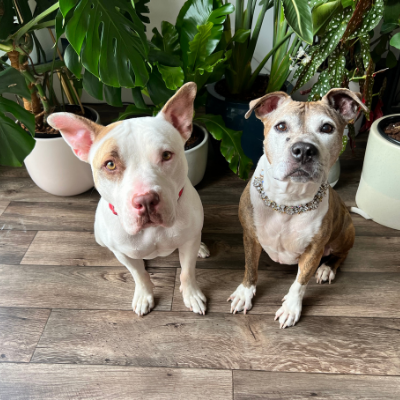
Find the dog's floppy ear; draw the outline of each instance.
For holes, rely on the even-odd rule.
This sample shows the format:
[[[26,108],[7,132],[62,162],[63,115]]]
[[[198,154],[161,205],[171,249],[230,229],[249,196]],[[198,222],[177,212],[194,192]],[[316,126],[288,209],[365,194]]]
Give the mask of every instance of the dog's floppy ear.
[[[368,108],[362,103],[361,98],[361,94],[350,90],[345,88],[335,88],[337,89],[332,89],[320,100],[326,103],[333,108],[344,118],[346,122],[353,120],[357,115],[360,106],[364,111],[368,111]]]
[[[262,119],[268,114],[272,112],[277,109],[280,103],[291,97],[284,92],[278,91],[280,92],[275,92],[267,94],[260,98],[251,101],[249,105],[250,109],[246,114],[245,117],[247,120],[251,115],[252,111],[254,110],[257,118]]]
[[[50,115],[47,120],[48,124],[59,131],[65,140],[72,149],[78,158],[88,163],[88,157],[90,149],[96,137],[103,127],[83,117],[67,112],[61,112],[59,113],[55,113]]]
[[[189,82],[182,86],[171,99],[170,98],[158,115],[162,117],[169,122],[178,130],[185,141],[191,136],[192,130],[192,124],[194,109],[194,102],[197,90],[197,85],[193,82]]]

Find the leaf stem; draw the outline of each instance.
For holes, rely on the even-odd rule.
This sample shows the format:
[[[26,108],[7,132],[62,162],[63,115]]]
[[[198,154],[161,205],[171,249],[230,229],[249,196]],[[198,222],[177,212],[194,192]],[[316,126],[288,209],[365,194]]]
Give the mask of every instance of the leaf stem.
[[[275,52],[284,42],[290,38],[293,33],[293,32],[292,28],[289,28],[288,31],[284,37],[279,41],[278,41],[268,54],[266,55],[257,68],[253,73],[248,83],[247,88],[247,90],[251,88],[262,69],[269,59]]]

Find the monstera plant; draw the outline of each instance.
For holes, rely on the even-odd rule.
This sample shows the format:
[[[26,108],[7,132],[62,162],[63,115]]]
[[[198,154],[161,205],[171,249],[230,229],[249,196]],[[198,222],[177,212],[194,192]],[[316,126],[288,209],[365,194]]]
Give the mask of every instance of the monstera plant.
[[[226,63],[232,52],[220,44],[226,35],[224,23],[228,15],[234,11],[234,5],[218,0],[187,0],[180,11],[175,24],[163,21],[161,25],[161,31],[154,29],[151,41],[145,41],[145,28],[142,22],[149,22],[144,14],[148,11],[146,4],[150,0],[138,0],[133,3],[125,0],[108,1],[104,0],[60,0],[60,32],[64,31],[70,43],[65,59],[66,65],[74,74],[79,75],[82,65],[85,69],[83,76],[83,87],[93,96],[98,99],[105,99],[110,105],[121,106],[121,87],[131,89],[134,102],[120,115],[120,119],[128,118],[135,115],[156,114],[166,102],[184,83],[192,81],[197,84],[198,90],[196,105],[201,106],[205,100],[204,86],[221,78],[225,71]],[[226,127],[221,117],[216,115],[195,116],[195,121],[203,123],[214,137],[221,142],[220,149],[231,169],[241,177],[246,179],[252,164],[243,152],[241,145],[241,131],[235,131]],[[154,105],[147,105],[143,96],[149,97]],[[113,21],[112,26],[108,27],[108,20]],[[242,40],[237,37],[231,41]]]
[[[145,86],[149,78],[148,54],[149,48],[145,33],[144,22],[146,18],[141,12],[146,11],[145,0],[128,1],[122,0],[66,0],[58,2],[51,0],[37,0],[33,12],[26,1],[10,0],[0,0],[0,50],[5,53],[0,59],[0,165],[21,166],[25,158],[35,146],[35,132],[46,133],[52,129],[47,123],[47,117],[53,112],[63,107],[65,96],[69,103],[79,105],[83,115],[85,111],[79,99],[81,84],[90,93],[99,89],[99,76],[104,83],[95,97],[103,97],[112,105],[122,105],[120,98],[121,86],[134,88]],[[65,31],[71,43],[63,55],[55,44],[53,62],[47,62],[44,51],[36,35],[39,29],[47,29],[56,44]],[[62,101],[57,100],[53,87],[53,77],[56,72],[62,84]],[[20,105],[4,97],[4,94],[16,95],[20,100]],[[37,63],[33,63],[31,56],[35,43]],[[54,38],[52,27],[57,32]],[[82,75],[82,64],[86,70]],[[19,120],[17,125],[13,119]],[[55,60],[58,52],[59,59]]]

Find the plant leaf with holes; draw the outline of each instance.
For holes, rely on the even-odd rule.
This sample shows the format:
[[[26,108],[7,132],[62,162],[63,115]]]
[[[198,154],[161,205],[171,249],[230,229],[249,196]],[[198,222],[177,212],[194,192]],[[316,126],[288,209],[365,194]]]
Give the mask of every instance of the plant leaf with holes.
[[[65,18],[70,11],[73,13],[71,19],[65,21],[65,35],[80,58],[83,65],[90,73],[99,78],[106,84],[111,86],[131,88],[137,86],[144,87],[149,78],[149,74],[146,62],[148,51],[148,47],[143,24],[130,2],[123,0],[104,1],[100,0],[60,0],[60,8]]]
[[[12,119],[5,115],[5,113],[10,113],[24,125],[28,128],[31,133],[34,134],[35,128],[35,119],[34,115],[27,111],[22,107],[13,101],[4,98],[0,96],[0,165],[4,165],[16,167],[22,166],[24,160],[33,149],[35,145],[35,141],[31,134],[24,129]]]
[[[25,80],[24,76],[17,70],[11,67],[9,67],[0,72],[0,94],[5,93],[13,94],[21,96],[29,100],[31,99],[31,95]]]

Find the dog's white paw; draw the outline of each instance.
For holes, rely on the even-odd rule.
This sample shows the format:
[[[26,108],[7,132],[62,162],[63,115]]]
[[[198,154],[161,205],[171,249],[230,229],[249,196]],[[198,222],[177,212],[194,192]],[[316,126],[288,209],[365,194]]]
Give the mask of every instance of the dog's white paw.
[[[252,285],[248,288],[241,284],[240,284],[234,293],[229,297],[227,301],[232,300],[231,307],[231,313],[235,313],[244,310],[244,314],[246,314],[248,310],[252,309],[252,299],[256,293],[256,286]]]
[[[150,312],[152,308],[154,308],[155,303],[154,302],[154,298],[153,293],[151,288],[142,288],[137,285],[135,289],[134,295],[132,303],[132,309],[138,316],[142,316]]]
[[[331,284],[331,281],[335,279],[335,274],[331,267],[324,264],[322,264],[318,269],[315,276],[316,278],[316,282],[320,284],[329,280],[329,284]]]
[[[293,326],[299,321],[301,315],[302,307],[302,296],[294,295],[289,292],[283,299],[283,303],[280,309],[276,312],[275,317],[276,321],[279,317],[280,329],[288,327]]]
[[[208,258],[210,256],[210,252],[207,246],[202,242],[201,241],[200,247],[198,253],[198,257],[201,258]]]
[[[206,298],[200,289],[197,285],[189,284],[181,284],[180,288],[185,306],[195,313],[202,314],[200,315],[205,315],[206,307]]]

